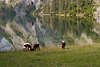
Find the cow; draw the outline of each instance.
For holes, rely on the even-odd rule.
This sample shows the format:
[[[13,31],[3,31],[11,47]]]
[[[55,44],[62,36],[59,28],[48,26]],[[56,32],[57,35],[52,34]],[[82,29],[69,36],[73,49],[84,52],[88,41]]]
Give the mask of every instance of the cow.
[[[37,49],[40,50],[39,44],[34,44],[30,45],[29,43],[24,43],[24,49],[22,50],[27,51],[36,51]],[[32,48],[32,46],[33,46],[33,47]]]
[[[39,44],[35,44],[31,45],[34,46],[30,48],[30,51],[33,51],[40,50]]]
[[[61,44],[63,49],[64,49],[66,44],[65,41],[62,41]]]
[[[27,51],[28,49],[28,52],[31,48],[31,47],[30,43],[24,43],[24,50]]]
[[[37,44],[33,44],[33,49],[34,51],[39,50],[40,50],[40,47],[38,43]]]

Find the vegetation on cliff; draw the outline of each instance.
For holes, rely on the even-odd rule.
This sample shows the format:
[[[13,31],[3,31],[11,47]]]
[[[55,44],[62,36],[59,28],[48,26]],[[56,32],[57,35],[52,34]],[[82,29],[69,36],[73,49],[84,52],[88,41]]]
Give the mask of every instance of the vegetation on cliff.
[[[93,12],[96,10],[94,6],[96,6],[93,4],[95,4],[94,0],[50,0],[46,2],[44,6],[44,3],[42,7],[43,9],[42,10],[44,14],[51,14],[49,13],[57,14],[61,14],[74,15],[78,15],[76,14],[81,15],[83,15],[81,14],[86,15],[93,15]],[[45,2],[45,0],[42,1]]]

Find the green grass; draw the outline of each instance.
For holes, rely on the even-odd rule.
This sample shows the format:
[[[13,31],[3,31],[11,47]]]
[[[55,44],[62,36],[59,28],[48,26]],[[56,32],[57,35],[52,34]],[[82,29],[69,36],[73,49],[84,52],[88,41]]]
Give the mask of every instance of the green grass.
[[[26,52],[20,51],[4,52],[0,52],[0,67],[100,67],[100,44],[95,44],[93,45],[88,45],[82,46],[76,45],[78,46],[72,45],[74,46],[67,46],[69,47],[65,49],[57,48],[50,48],[46,49],[48,48],[43,49],[43,47],[40,51],[34,52]]]

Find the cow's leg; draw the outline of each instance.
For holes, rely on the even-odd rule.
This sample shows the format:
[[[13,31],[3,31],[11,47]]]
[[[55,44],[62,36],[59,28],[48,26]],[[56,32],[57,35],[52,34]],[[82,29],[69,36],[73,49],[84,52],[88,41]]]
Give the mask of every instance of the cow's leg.
[[[40,47],[38,47],[38,50],[40,50]]]
[[[34,51],[36,51],[36,48],[34,48]]]

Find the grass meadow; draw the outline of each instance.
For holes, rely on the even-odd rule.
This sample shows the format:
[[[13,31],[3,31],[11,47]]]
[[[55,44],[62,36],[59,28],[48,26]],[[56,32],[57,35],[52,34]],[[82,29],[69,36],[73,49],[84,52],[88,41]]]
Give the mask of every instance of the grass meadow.
[[[74,45],[68,46],[64,49],[59,48],[61,47],[53,48],[41,48],[41,50],[39,51],[34,52],[33,50],[33,52],[27,51],[28,52],[20,51],[12,51],[4,52],[0,52],[0,67],[100,67],[100,44],[94,44],[92,45],[83,45],[85,46],[79,45]]]

